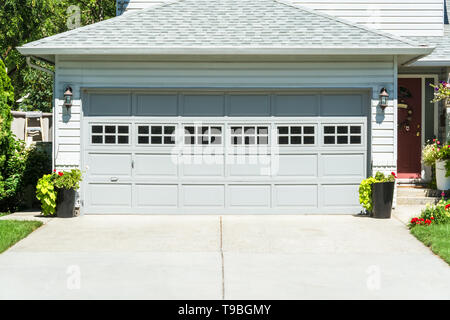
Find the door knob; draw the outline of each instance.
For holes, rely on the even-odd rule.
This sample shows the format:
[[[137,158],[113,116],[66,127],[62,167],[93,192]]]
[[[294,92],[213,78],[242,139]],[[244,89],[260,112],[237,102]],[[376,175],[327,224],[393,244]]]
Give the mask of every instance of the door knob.
[[[118,180],[118,178],[116,177],[111,177],[110,180],[112,182],[117,182]]]

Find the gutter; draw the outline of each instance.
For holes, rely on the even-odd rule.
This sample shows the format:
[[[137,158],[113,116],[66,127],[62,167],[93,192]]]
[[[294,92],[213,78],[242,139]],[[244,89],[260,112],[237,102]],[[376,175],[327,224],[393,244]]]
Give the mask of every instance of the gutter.
[[[26,58],[27,64],[30,68],[43,72],[44,72],[51,75],[53,80],[53,84],[52,107],[52,115],[53,113],[52,121],[52,134],[53,138],[52,147],[52,170],[55,170],[56,146],[56,115],[54,99],[56,90],[55,85],[56,87],[55,78],[55,72],[49,69],[33,64],[32,59],[37,60],[35,61],[40,61],[54,65],[55,64],[51,62],[44,59],[33,56],[27,56]]]
[[[176,47],[172,46],[146,47],[131,47],[126,48],[120,47],[72,47],[68,48],[54,47],[22,47],[18,48],[19,52],[25,55],[43,55],[47,54],[52,55],[125,55],[207,55],[215,54],[228,55],[244,54],[242,55],[262,55],[266,54],[279,55],[347,55],[351,54],[366,55],[429,55],[434,49],[434,47],[418,47],[396,48],[372,48],[368,47],[364,48],[353,47],[347,48],[325,47],[263,47],[259,46],[247,47],[241,47],[237,46],[231,47],[210,46],[200,47]]]

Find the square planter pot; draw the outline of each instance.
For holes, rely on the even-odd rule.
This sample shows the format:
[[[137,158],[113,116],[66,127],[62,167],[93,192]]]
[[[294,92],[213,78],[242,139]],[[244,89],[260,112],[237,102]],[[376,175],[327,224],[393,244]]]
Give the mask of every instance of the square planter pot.
[[[381,183],[376,183],[372,184],[372,203],[373,207],[371,216],[374,218],[387,219],[391,218],[391,213],[393,200],[394,188],[395,182],[383,182]]]
[[[450,177],[446,177],[446,167],[445,169],[446,160],[442,160],[440,161],[436,161],[436,179],[437,189],[443,191],[449,190],[450,188]]]
[[[76,190],[72,189],[58,189],[57,192],[57,202],[56,211],[57,217],[64,218],[71,218],[76,216],[75,211],[75,206]]]

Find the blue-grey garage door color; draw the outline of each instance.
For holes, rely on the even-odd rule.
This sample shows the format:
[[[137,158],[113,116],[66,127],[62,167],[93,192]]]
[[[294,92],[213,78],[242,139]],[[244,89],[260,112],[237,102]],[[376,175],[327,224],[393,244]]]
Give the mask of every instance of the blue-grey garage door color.
[[[85,93],[83,98],[82,143],[82,162],[86,175],[82,191],[83,213],[108,214],[120,213],[141,214],[270,214],[323,213],[355,213],[360,211],[357,192],[360,181],[368,174],[368,115],[370,110],[367,92],[271,92],[148,92],[136,91],[93,91]]]

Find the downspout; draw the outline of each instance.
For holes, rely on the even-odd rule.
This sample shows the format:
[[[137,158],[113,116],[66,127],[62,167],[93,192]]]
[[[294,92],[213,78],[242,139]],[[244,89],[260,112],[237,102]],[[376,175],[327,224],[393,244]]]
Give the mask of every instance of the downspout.
[[[52,107],[52,136],[53,140],[52,147],[52,170],[56,169],[55,168],[56,148],[56,119],[55,102],[54,104],[55,98],[55,91],[56,93],[55,84],[55,72],[51,70],[37,65],[33,63],[31,59],[33,59],[37,61],[40,61],[51,64],[54,64],[48,61],[44,60],[43,60],[33,56],[27,56],[26,59],[27,64],[30,68],[47,73],[51,75],[53,80],[53,84]]]

